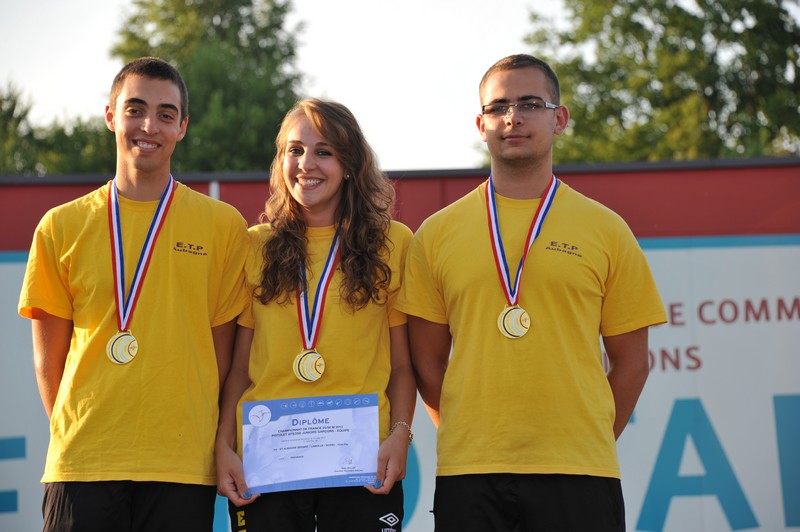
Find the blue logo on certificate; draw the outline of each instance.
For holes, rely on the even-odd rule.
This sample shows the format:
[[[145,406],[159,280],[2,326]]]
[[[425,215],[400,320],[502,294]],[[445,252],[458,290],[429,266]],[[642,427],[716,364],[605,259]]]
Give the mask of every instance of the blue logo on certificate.
[[[324,396],[248,402],[243,403],[242,430],[244,474],[249,490],[258,493],[329,487],[348,487],[374,484],[376,476],[379,433],[378,394],[357,395]]]

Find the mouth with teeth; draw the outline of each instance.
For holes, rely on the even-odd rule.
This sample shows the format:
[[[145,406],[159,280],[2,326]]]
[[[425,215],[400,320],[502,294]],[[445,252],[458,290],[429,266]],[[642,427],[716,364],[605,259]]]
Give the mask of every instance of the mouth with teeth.
[[[302,187],[313,187],[319,185],[322,181],[321,179],[311,178],[298,176],[296,179],[297,183]]]
[[[141,149],[148,150],[156,149],[158,146],[158,144],[139,140],[134,142],[134,143],[137,147]]]

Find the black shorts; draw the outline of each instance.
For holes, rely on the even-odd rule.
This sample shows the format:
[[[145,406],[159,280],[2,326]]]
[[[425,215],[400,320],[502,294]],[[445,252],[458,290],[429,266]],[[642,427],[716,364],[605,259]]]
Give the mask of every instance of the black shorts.
[[[625,518],[621,484],[619,479],[576,475],[514,474],[499,473],[437,477],[433,509],[436,532],[624,532]]]
[[[152,532],[159,531],[212,532],[216,491],[214,486],[159,482],[99,481],[95,482],[68,482],[46,483],[43,504],[44,532]]]
[[[400,532],[403,518],[403,496],[402,483],[398,481],[387,495],[376,495],[361,487],[300,490],[262,494],[252,503],[239,508],[229,503],[232,532],[271,531],[286,532]]]

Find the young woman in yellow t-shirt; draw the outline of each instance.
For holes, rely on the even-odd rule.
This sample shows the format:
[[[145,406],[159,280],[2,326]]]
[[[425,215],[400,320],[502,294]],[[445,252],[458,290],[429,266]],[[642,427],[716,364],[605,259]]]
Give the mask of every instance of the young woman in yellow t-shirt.
[[[216,451],[219,493],[229,498],[233,530],[327,531],[376,529],[381,524],[400,530],[403,513],[402,479],[405,474],[416,392],[408,348],[406,316],[393,308],[412,231],[390,218],[394,192],[389,180],[378,168],[376,158],[352,113],[341,104],[313,99],[299,102],[285,117],[276,141],[277,152],[271,167],[270,194],[263,217],[265,224],[251,228],[252,253],[246,273],[253,292],[252,309],[239,318],[233,367],[225,383]],[[320,396],[375,393],[379,399],[379,445],[376,484],[363,487],[297,489],[253,495],[248,491],[242,467],[241,410],[242,402]]]

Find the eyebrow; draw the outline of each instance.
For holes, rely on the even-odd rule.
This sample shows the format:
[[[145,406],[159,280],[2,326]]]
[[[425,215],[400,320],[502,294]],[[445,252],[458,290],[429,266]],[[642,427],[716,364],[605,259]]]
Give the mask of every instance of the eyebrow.
[[[126,100],[125,103],[127,105],[137,105],[148,106],[147,102],[139,98],[132,97]],[[162,109],[168,109],[180,114],[180,112],[177,106],[173,104],[167,103],[162,103],[157,106],[157,108]]]
[[[547,101],[543,97],[536,95],[524,95],[517,99],[518,102],[522,102],[534,100]],[[506,98],[498,98],[489,102],[489,104],[506,103],[510,103],[512,99]]]
[[[323,147],[327,147],[333,149],[333,145],[326,141],[322,141],[324,142],[319,142],[313,145],[314,148]],[[293,140],[289,139],[291,140],[287,140],[287,145],[292,144],[298,144],[304,146],[306,145],[300,140]]]

